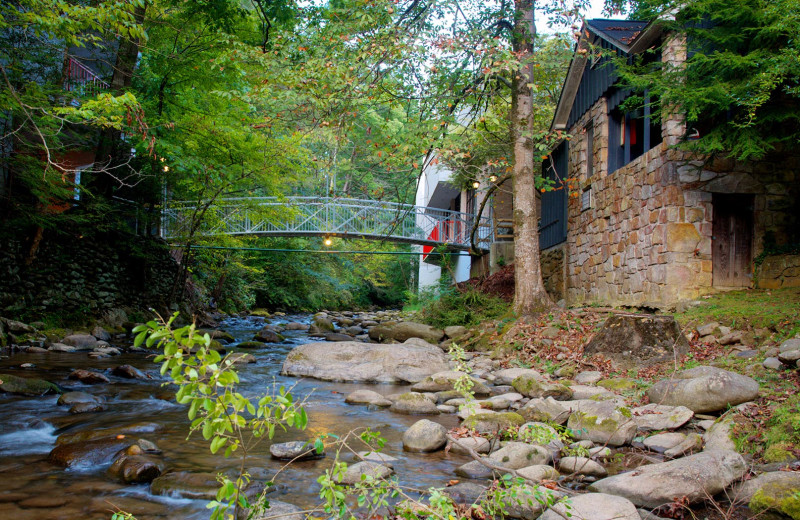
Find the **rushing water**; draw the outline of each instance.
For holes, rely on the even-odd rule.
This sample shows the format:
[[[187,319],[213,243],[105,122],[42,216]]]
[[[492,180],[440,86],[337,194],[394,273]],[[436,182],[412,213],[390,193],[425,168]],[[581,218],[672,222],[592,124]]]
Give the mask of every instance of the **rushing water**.
[[[217,473],[236,470],[240,460],[211,454],[206,441],[198,434],[188,438],[187,408],[174,402],[174,388],[161,386],[166,381],[146,354],[128,353],[109,358],[91,359],[84,353],[49,353],[43,354],[16,353],[0,361],[0,371],[50,380],[69,390],[78,390],[101,396],[106,400],[106,411],[71,415],[65,407],[56,405],[57,396],[29,397],[0,394],[2,417],[0,424],[0,519],[107,519],[116,508],[133,513],[141,520],[153,518],[198,519],[209,517],[205,501],[151,495],[148,485],[127,485],[117,482],[107,474],[107,466],[63,469],[48,462],[47,456],[59,435],[86,430],[114,427],[154,421],[163,427],[159,432],[136,435],[156,443],[163,452],[161,457],[167,470]],[[420,418],[344,404],[347,393],[362,388],[369,388],[385,395],[408,390],[405,386],[332,383],[280,376],[279,372],[286,354],[296,345],[311,341],[304,331],[286,331],[287,341],[245,351],[257,357],[257,363],[239,367],[241,382],[240,390],[247,395],[263,394],[275,383],[290,388],[297,398],[307,397],[308,429],[278,432],[273,442],[310,439],[322,433],[333,433],[340,436],[354,429],[368,426],[380,432],[386,440],[384,453],[400,458],[393,464],[400,483],[414,489],[441,486],[453,476],[453,468],[467,461],[461,456],[439,452],[431,454],[403,453],[401,440],[403,431]],[[318,503],[319,486],[316,480],[332,463],[331,456],[320,460],[297,463],[281,472],[276,482],[278,489],[269,497],[305,507]],[[253,475],[272,476],[283,464],[269,457],[268,443],[264,442],[249,457],[247,466]],[[264,322],[254,318],[233,318],[221,326],[239,341],[250,340]],[[90,386],[66,379],[69,373],[78,367],[105,372],[113,383]],[[151,376],[152,380],[128,380],[110,375],[112,367],[129,363]],[[436,419],[448,428],[458,424],[454,415],[442,415]],[[284,316],[272,322],[310,321],[307,315]],[[226,347],[230,350],[239,350],[234,343]],[[20,368],[25,363],[36,365],[31,368]]]

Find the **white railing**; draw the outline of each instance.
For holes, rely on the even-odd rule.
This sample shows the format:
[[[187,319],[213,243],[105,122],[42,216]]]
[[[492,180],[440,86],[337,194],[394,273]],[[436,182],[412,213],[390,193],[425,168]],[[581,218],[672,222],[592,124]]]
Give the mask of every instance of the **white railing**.
[[[109,88],[109,84],[101,79],[90,69],[72,57],[69,57],[66,62],[65,79],[64,87],[66,91],[75,92],[84,95],[94,96]]]
[[[474,215],[435,208],[381,201],[323,197],[263,197],[221,199],[210,206],[199,223],[197,205],[190,203],[169,203],[162,215],[161,237],[170,240],[179,240],[188,236],[193,226],[198,225],[195,234],[200,236],[253,234],[275,236],[329,236],[385,240],[432,246],[448,245],[458,249],[470,249],[470,232],[476,219]],[[490,217],[482,217],[479,222],[476,244],[480,249],[488,249],[493,229]]]

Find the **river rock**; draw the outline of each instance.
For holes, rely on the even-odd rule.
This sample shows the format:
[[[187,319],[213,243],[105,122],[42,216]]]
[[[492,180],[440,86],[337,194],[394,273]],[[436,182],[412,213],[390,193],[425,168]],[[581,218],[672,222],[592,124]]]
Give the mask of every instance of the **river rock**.
[[[226,360],[235,365],[243,365],[255,363],[257,362],[257,358],[251,354],[247,353],[239,352],[234,352],[227,355]]]
[[[480,454],[488,453],[490,450],[490,443],[488,439],[481,437],[464,437],[457,439],[458,443],[448,442],[447,450],[453,453],[460,454],[469,454],[469,450],[472,450]]]
[[[550,383],[540,381],[535,375],[529,374],[523,374],[513,380],[512,385],[517,392],[527,397],[534,398],[544,398],[551,397],[558,401],[572,400],[572,390],[566,385],[559,383]]]
[[[51,393],[61,393],[62,391],[56,384],[37,378],[29,378],[21,377],[9,374],[0,374],[0,389],[4,392],[29,396],[39,396]]]
[[[75,347],[79,350],[91,350],[101,344],[98,339],[91,335],[87,334],[74,334],[66,337],[60,342],[63,344]]]
[[[571,399],[577,400],[590,399],[601,399],[605,396],[614,397],[615,394],[607,389],[600,387],[588,385],[573,384],[568,386],[572,392]]]
[[[546,480],[556,480],[560,477],[560,473],[554,468],[548,465],[538,464],[540,465],[532,465],[517,469],[517,474],[521,477],[536,483]]]
[[[77,391],[67,392],[60,396],[57,402],[58,405],[73,405],[79,403],[100,403],[104,400],[102,398],[85,392]]]
[[[493,471],[493,470],[477,460],[473,460],[455,468],[454,473],[459,477],[476,480],[491,479],[499,477],[501,473]]]
[[[103,411],[106,409],[105,405],[99,402],[82,402],[72,405],[69,409],[69,413],[72,414],[91,413]]]
[[[112,370],[112,374],[116,376],[125,378],[130,379],[147,379],[147,376],[140,370],[136,368],[131,365],[123,365],[117,366]]]
[[[463,326],[448,326],[444,328],[445,336],[452,339],[458,339],[463,336],[467,333],[467,328]]]
[[[671,379],[659,381],[647,390],[647,395],[651,403],[675,406],[684,406],[697,413],[713,412],[756,399],[759,392],[759,386],[757,382],[749,377],[714,367],[702,366],[676,373]]]
[[[392,401],[386,398],[382,395],[374,391],[364,389],[360,390],[357,390],[347,395],[344,401],[349,404],[366,404],[381,407],[387,407],[392,405]]]
[[[641,430],[662,430],[675,429],[681,427],[693,417],[694,413],[689,409],[683,406],[666,406],[652,403],[650,404],[632,409],[633,419],[637,426]]]
[[[260,511],[251,517],[249,510],[243,511],[238,520],[306,520],[307,516],[303,509],[295,505],[286,502],[270,499],[268,508]]]
[[[355,454],[359,460],[379,463],[387,466],[392,467],[394,462],[398,461],[399,459],[395,457],[385,454],[381,452],[367,451],[360,451]]]
[[[675,432],[669,432],[653,435],[646,438],[643,442],[644,446],[651,450],[658,453],[662,453],[678,445],[686,439],[686,434]]]
[[[238,348],[247,349],[261,349],[267,346],[265,343],[258,341],[253,340],[249,341],[244,341],[234,345]]]
[[[109,342],[111,339],[110,333],[100,326],[95,326],[92,330],[91,335],[95,337],[98,340]]]
[[[424,347],[402,344],[368,344],[360,342],[314,342],[295,347],[287,356],[281,372],[286,375],[312,377],[324,380],[393,383],[416,383],[435,373],[449,370],[448,357],[436,346]]]
[[[485,496],[488,489],[485,485],[469,482],[463,482],[445,488],[440,491],[448,497],[456,504],[469,506],[477,503]]]
[[[4,325],[6,330],[13,333],[20,334],[24,334],[35,333],[36,329],[31,325],[18,321],[4,318],[0,318],[0,323]],[[2,327],[0,327],[0,332],[2,332]]]
[[[108,377],[100,373],[88,370],[79,369],[69,373],[68,379],[77,380],[84,384],[91,385],[97,384],[110,383]]]
[[[127,436],[146,433],[153,433],[163,430],[163,425],[152,422],[144,422],[103,429],[95,429],[93,428],[80,431],[61,434],[56,440],[56,445],[68,444],[77,442],[86,441],[109,437],[119,437],[123,438]]]
[[[129,454],[130,447],[116,457],[108,471],[115,478],[127,484],[144,483],[148,483],[160,476],[163,471],[162,465],[158,462],[147,456],[136,453]]]
[[[192,499],[215,500],[219,484],[216,473],[169,472],[154,479],[151,483],[150,490],[153,495],[165,496]]]
[[[98,439],[58,445],[49,453],[48,460],[56,465],[74,468],[90,468],[112,462],[115,454],[135,443],[135,439],[108,437]]]
[[[327,342],[336,342],[353,341],[353,337],[351,335],[340,333],[330,332],[332,333],[325,333],[323,336]]]
[[[285,330],[290,331],[290,330],[305,331],[309,329],[309,325],[297,322],[290,322],[285,325]]]
[[[499,465],[511,469],[516,469],[528,466],[546,464],[550,458],[550,452],[545,447],[534,444],[530,444],[522,442],[513,442],[508,442],[500,449],[490,454],[489,458]]]
[[[498,371],[494,373],[495,379],[495,384],[500,385],[511,385],[516,378],[523,376],[531,377],[541,381],[546,381],[546,378],[539,372],[533,369],[515,368],[511,368]]]
[[[394,473],[393,469],[387,466],[375,462],[363,461],[349,466],[341,478],[340,483],[347,485],[352,485],[362,480],[362,476],[370,477],[377,480],[383,479]]]
[[[767,513],[767,518],[781,517],[781,514],[794,520],[800,519],[800,497],[796,494],[800,487],[800,472],[782,471],[775,471],[761,474],[736,486],[729,495],[737,502],[748,504],[751,510],[756,514]]]
[[[270,454],[275,458],[281,460],[303,460],[316,459],[324,457],[324,453],[317,453],[314,445],[303,441],[291,441],[288,442],[272,444],[270,447]]]
[[[589,489],[624,497],[639,506],[653,508],[673,502],[676,497],[686,497],[690,503],[701,501],[722,491],[745,474],[747,467],[743,458],[736,452],[717,450],[700,453],[667,462],[640,466],[636,470],[606,478],[591,485]]]
[[[607,476],[608,472],[602,465],[587,457],[571,456],[560,459],[558,467],[560,472],[570,474],[577,474],[598,477],[603,477]]]
[[[67,353],[73,353],[77,351],[76,347],[66,345],[62,343],[53,343],[48,347],[48,351],[54,352]]]
[[[402,439],[404,450],[414,452],[429,452],[436,451],[443,448],[447,441],[447,429],[442,425],[426,419],[423,419],[417,422],[404,432]]]
[[[506,508],[508,512],[507,517],[525,520],[535,520],[540,517],[549,504],[555,503],[565,495],[561,493],[542,486],[536,486],[522,485],[516,495],[516,497],[508,500],[509,503]]]
[[[253,340],[258,341],[265,343],[279,343],[283,341],[284,337],[273,330],[268,326],[258,331],[258,333],[254,336]]]
[[[713,450],[718,449],[725,450],[736,451],[736,447],[733,438],[733,429],[735,424],[732,415],[728,414],[715,421],[713,425],[707,430],[703,436],[705,446],[704,450]]]
[[[326,316],[315,316],[309,330],[309,335],[319,335],[324,334],[330,332],[334,332],[335,327],[331,319]]]
[[[423,414],[424,415],[437,415],[440,413],[435,403],[422,394],[417,392],[409,392],[398,395],[395,399],[389,409],[393,412],[411,415]]]
[[[572,497],[566,502],[560,502],[543,513],[538,520],[563,520],[567,517],[571,520],[640,520],[639,514],[634,503],[620,496],[601,493],[587,493]]]
[[[475,396],[486,396],[491,393],[488,387],[473,377],[463,372],[455,371],[443,371],[431,375],[411,387],[411,391],[422,392],[439,392],[453,390],[457,381],[462,378],[467,378],[472,382],[472,386],[471,390]]]
[[[666,450],[663,455],[667,459],[671,459],[679,457],[699,451],[703,446],[703,437],[696,433],[690,433],[686,435],[685,439],[675,446]]]
[[[384,342],[385,341],[392,341],[403,342],[410,338],[420,338],[434,345],[438,344],[444,337],[444,331],[435,328],[425,324],[410,322],[401,322],[391,325],[385,324],[376,326],[369,329],[369,335],[372,340]]]
[[[595,384],[604,378],[603,373],[599,371],[585,371],[581,372],[575,376],[574,381],[579,384],[590,385]]]
[[[593,402],[583,402],[580,409],[571,414],[567,423],[568,428],[573,431],[573,436],[579,440],[590,440],[597,443],[618,446],[630,443],[636,433],[637,425],[631,418],[627,417],[617,409],[613,402]]]
[[[528,421],[548,422],[560,425],[564,424],[568,419],[571,413],[565,406],[551,397],[545,398],[533,398],[518,410],[518,413]]]
[[[526,422],[522,416],[514,412],[492,412],[485,410],[481,411],[468,417],[463,421],[462,425],[468,429],[476,432],[480,434],[495,434],[499,432],[516,426],[520,426]]]
[[[688,352],[689,344],[673,316],[660,316],[612,315],[606,321],[601,329],[584,348],[584,356],[600,354],[624,367],[633,367],[673,360]]]

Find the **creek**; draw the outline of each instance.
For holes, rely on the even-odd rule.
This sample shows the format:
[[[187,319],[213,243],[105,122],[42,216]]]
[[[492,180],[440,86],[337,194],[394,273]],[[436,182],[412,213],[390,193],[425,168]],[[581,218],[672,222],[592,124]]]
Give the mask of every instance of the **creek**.
[[[158,423],[159,431],[137,435],[154,443],[164,452],[160,456],[167,471],[210,472],[237,472],[240,459],[213,455],[199,433],[189,436],[187,408],[174,402],[175,386],[163,386],[167,379],[161,376],[149,353],[125,352],[119,356],[91,359],[84,353],[14,353],[0,360],[1,372],[41,378],[57,383],[66,390],[79,390],[105,398],[105,411],[72,415],[56,402],[59,396],[27,397],[0,393],[3,420],[0,424],[0,474],[4,475],[0,498],[0,518],[17,520],[108,519],[117,508],[134,514],[139,519],[208,519],[207,500],[152,495],[149,484],[129,485],[120,483],[107,474],[108,465],[65,469],[48,462],[48,453],[52,450],[59,435],[150,422]],[[249,317],[229,319],[220,326],[237,340],[225,349],[253,354],[258,362],[239,367],[240,391],[249,397],[265,393],[275,383],[291,389],[296,399],[307,398],[305,408],[310,419],[306,430],[279,431],[272,442],[312,439],[325,432],[341,436],[354,429],[368,427],[381,432],[387,443],[383,452],[400,459],[393,463],[400,484],[417,490],[443,486],[453,475],[453,468],[467,461],[466,457],[442,452],[427,454],[402,452],[402,433],[421,417],[396,414],[385,410],[344,404],[346,394],[364,387],[386,395],[406,391],[407,386],[334,383],[280,376],[280,370],[286,354],[296,345],[313,341],[304,331],[283,331],[287,339],[279,344],[270,344],[262,349],[237,349],[238,342],[250,340],[264,324],[262,319]],[[305,508],[319,504],[317,477],[332,465],[331,454],[323,459],[296,463],[281,472],[269,497]],[[246,466],[253,475],[268,478],[285,464],[269,457],[269,442],[264,442],[249,456]],[[113,383],[88,386],[66,378],[74,369],[89,369],[106,374]],[[134,380],[111,376],[112,367],[129,363],[145,372],[152,379]],[[269,320],[274,324],[296,321],[310,323],[309,315],[291,315]],[[449,429],[459,423],[455,414],[442,415],[435,419]],[[353,463],[353,456],[343,458]]]

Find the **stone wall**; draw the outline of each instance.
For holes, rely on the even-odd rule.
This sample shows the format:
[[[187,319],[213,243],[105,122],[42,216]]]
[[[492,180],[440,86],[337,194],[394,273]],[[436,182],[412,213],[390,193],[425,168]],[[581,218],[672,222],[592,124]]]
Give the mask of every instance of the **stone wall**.
[[[665,141],[611,174],[606,173],[607,155],[597,149],[598,139],[607,148],[608,117],[605,110],[606,101],[602,98],[569,132],[577,136],[592,122],[595,134],[594,175],[588,179],[586,173],[587,146],[584,139],[569,148],[569,175],[579,180],[581,190],[591,189],[590,207],[583,210],[580,197],[569,197],[566,273],[567,299],[569,304],[596,302],[618,305],[668,307],[680,300],[692,299],[712,291],[712,228],[713,216],[712,197],[714,193],[753,194],[755,203],[753,256],[760,254],[767,236],[778,245],[797,242],[800,234],[798,215],[798,184],[800,180],[800,157],[772,156],[762,161],[745,163],[721,159],[703,161],[667,146],[680,130],[679,122],[666,120],[663,132]]]
[[[46,233],[31,264],[25,267],[23,259],[29,246],[18,239],[12,239],[0,249],[0,314],[9,317],[37,318],[52,313],[97,315],[106,310],[120,307],[164,309],[178,268],[163,242],[130,235],[113,235],[91,238]]]
[[[566,252],[566,244],[562,243],[544,250],[540,252],[541,271],[544,284],[546,290],[554,303],[566,298],[565,286]]]
[[[800,287],[800,255],[791,255],[786,254],[766,257],[756,271],[756,283],[759,288],[768,289],[777,289],[791,287]]]

